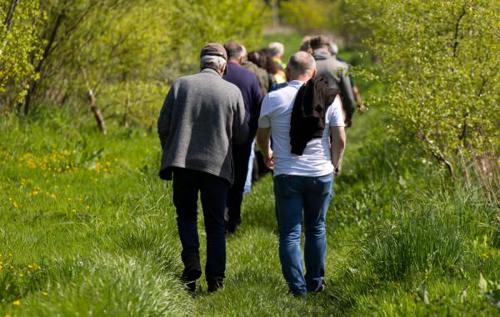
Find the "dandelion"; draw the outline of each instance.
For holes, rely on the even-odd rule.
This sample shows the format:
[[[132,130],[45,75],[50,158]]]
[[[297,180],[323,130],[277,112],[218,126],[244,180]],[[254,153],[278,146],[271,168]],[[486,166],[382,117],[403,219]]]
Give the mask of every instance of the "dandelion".
[[[16,300],[13,302],[11,303],[16,306],[20,306],[21,305],[21,301],[19,298],[18,300]]]
[[[42,268],[36,263],[31,263],[33,264],[29,264],[28,267],[30,270],[35,271],[39,270]]]
[[[19,206],[16,201],[13,201],[12,203],[14,208],[17,208],[15,209],[19,208]]]

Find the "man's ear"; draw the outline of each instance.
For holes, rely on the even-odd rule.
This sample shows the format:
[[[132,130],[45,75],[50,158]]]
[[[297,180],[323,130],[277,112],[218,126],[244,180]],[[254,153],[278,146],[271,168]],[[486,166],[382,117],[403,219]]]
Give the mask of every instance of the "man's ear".
[[[285,70],[285,75],[287,79],[287,81],[290,81],[291,79],[290,69],[287,67]]]
[[[311,78],[314,79],[316,77],[317,73],[317,69],[314,69],[312,73],[312,74]]]
[[[222,71],[221,76],[223,76],[227,74],[227,65],[225,65]]]

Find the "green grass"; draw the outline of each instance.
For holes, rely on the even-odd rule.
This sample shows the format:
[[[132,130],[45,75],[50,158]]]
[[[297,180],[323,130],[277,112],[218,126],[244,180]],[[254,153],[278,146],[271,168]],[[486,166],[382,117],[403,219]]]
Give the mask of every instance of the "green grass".
[[[443,169],[430,161],[409,136],[391,137],[386,128],[389,119],[382,109],[372,109],[356,118],[353,128],[348,131],[348,145],[342,174],[335,181],[335,195],[327,217],[328,251],[326,265],[326,292],[296,300],[288,294],[279,263],[272,179],[267,177],[255,185],[251,194],[245,197],[243,208],[243,223],[239,231],[228,239],[225,289],[209,295],[202,276],[194,298],[184,291],[178,279],[182,270],[180,248],[171,196],[171,183],[160,181],[157,174],[160,157],[159,143],[155,134],[145,129],[110,127],[110,134],[104,137],[97,132],[90,119],[77,112],[48,110],[40,106],[29,119],[0,115],[0,298],[0,316],[309,316],[493,316],[500,311],[500,214],[498,206],[489,205],[478,188],[466,188],[450,180]],[[302,35],[292,33],[265,37],[264,43],[277,40],[286,44],[288,56],[300,45]],[[366,96],[379,93],[383,87],[356,80]],[[343,52],[343,56],[354,64],[366,63],[365,58],[354,52]],[[199,223],[202,258],[205,252],[203,222],[201,218]]]
[[[386,137],[383,110],[372,110],[359,117],[349,135],[349,143],[342,176],[337,179],[335,187],[336,194],[327,218],[328,248],[326,275],[327,289],[323,294],[296,299],[288,295],[279,265],[272,184],[269,177],[256,184],[251,194],[245,197],[242,229],[228,239],[227,277],[225,289],[210,296],[202,279],[194,299],[183,290],[177,278],[181,272],[180,249],[171,197],[171,184],[160,181],[156,175],[159,158],[159,145],[155,135],[145,131],[113,129],[105,138],[83,122],[73,123],[68,114],[41,114],[36,120],[28,121],[10,117],[1,117],[0,159],[0,316],[177,316],[186,315],[213,316],[346,316],[462,315],[489,316],[498,313],[500,266],[498,243],[498,206],[488,205],[478,191],[451,184],[435,165],[424,160],[423,155],[407,141]],[[200,228],[202,240],[204,236],[201,219]]]

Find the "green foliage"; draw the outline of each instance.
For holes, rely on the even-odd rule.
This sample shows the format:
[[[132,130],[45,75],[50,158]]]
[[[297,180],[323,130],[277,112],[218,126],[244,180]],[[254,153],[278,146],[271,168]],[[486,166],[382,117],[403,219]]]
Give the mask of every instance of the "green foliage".
[[[417,0],[400,2],[390,1],[363,1],[351,0],[352,12],[358,12],[359,17],[356,21],[372,31],[367,45],[382,62],[373,74],[386,85],[386,93],[376,102],[387,107],[393,116],[393,128],[401,133],[411,134],[438,159],[446,163],[451,168],[474,167],[492,178],[494,161],[499,147],[498,124],[499,120],[499,80],[498,69],[500,65],[498,32],[496,27],[499,19],[498,3],[490,0],[460,1],[441,1],[433,2]]]
[[[199,51],[204,44],[210,41],[224,42],[231,39],[241,41],[250,48],[260,44],[261,29],[266,17],[266,8],[262,1],[193,1],[159,0],[150,1],[110,0],[105,1],[87,0],[42,0],[39,8],[34,1],[23,1],[19,3],[31,3],[31,7],[19,5],[16,11],[19,15],[9,37],[23,33],[17,42],[10,42],[8,48],[18,50],[8,54],[12,65],[0,74],[14,74],[9,77],[1,76],[0,95],[5,84],[11,82],[11,86],[19,90],[16,101],[24,101],[26,114],[39,104],[73,107],[75,115],[91,117],[87,98],[92,94],[95,98],[95,105],[101,109],[106,119],[125,126],[138,125],[153,128],[158,110],[166,93],[168,82],[187,72],[195,72],[198,68]],[[33,41],[42,54],[35,55],[33,46],[26,46]],[[9,99],[7,105],[10,110],[16,102]],[[18,47],[24,37],[29,43]],[[10,71],[14,66],[21,69],[17,73]],[[11,76],[23,76],[22,80]],[[24,49],[23,54],[17,51]]]
[[[193,72],[198,69],[199,50],[206,42],[215,42],[224,43],[231,40],[238,41],[245,45],[249,51],[260,45],[262,28],[267,19],[267,12],[264,3],[260,0],[208,0],[204,1],[188,0],[172,0],[172,23],[170,27],[173,44],[169,53],[172,57],[168,68]]]
[[[10,110],[11,107],[22,100],[27,91],[27,86],[31,80],[37,76],[33,63],[40,54],[41,41],[38,36],[38,29],[42,15],[39,8],[39,1],[35,0],[23,1],[7,1],[5,0],[0,3],[0,111]]]
[[[299,30],[305,32],[324,29],[330,25],[330,21],[333,11],[333,6],[331,1],[319,0],[291,0],[282,2],[280,6],[281,10],[280,14],[286,23]]]

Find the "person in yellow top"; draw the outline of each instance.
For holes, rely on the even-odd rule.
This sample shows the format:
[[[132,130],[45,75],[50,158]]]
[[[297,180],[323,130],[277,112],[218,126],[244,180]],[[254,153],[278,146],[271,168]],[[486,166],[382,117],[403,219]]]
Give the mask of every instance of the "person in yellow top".
[[[273,61],[279,66],[280,70],[275,74],[274,73],[274,78],[277,84],[280,84],[288,82],[287,81],[286,75],[284,70],[285,70],[287,65],[282,60],[285,50],[284,46],[282,43],[278,42],[273,42],[268,45],[268,48],[271,54]]]

